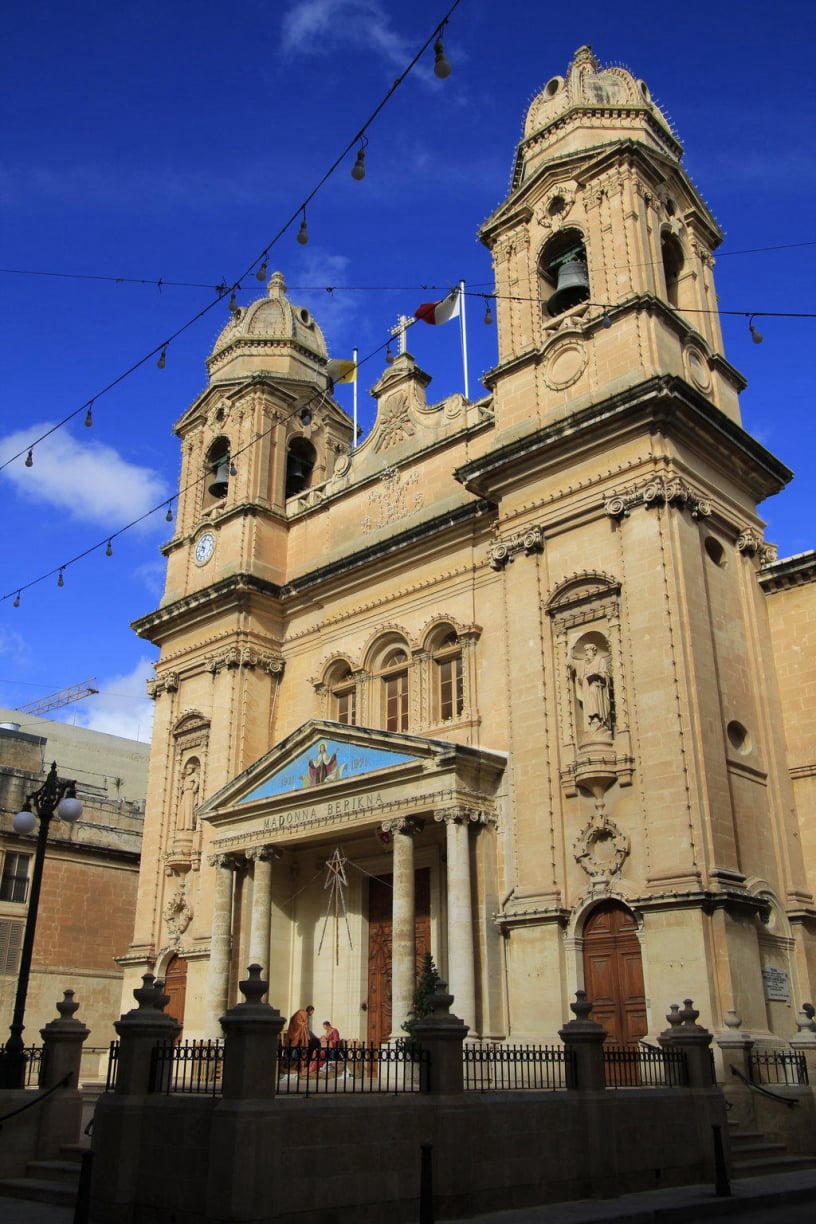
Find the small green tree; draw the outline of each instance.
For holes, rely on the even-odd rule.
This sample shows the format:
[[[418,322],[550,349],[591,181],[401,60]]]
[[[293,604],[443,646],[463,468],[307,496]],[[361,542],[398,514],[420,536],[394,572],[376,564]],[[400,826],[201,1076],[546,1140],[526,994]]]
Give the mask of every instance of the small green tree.
[[[424,952],[421,968],[416,983],[408,1016],[402,1027],[409,1036],[406,1044],[412,1043],[414,1039],[413,1035],[415,1023],[431,1013],[430,1000],[435,991],[436,985],[441,979],[434,962],[431,952]]]

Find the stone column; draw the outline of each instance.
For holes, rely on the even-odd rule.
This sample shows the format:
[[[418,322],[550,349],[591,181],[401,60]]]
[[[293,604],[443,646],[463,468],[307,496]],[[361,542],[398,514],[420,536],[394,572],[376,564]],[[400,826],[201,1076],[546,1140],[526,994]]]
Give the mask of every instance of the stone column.
[[[457,1010],[462,1019],[469,1027],[471,1034],[475,1034],[476,1005],[470,856],[469,811],[459,808],[436,812],[433,819],[446,824],[447,874],[447,907],[448,975],[450,986],[457,1003]]]
[[[416,979],[415,884],[413,835],[422,827],[420,823],[410,818],[383,822],[383,830],[392,834],[393,860],[392,945],[392,1039],[402,1036],[401,1026],[411,1007]]]
[[[268,978],[270,971],[270,925],[272,870],[272,863],[280,857],[280,851],[269,845],[248,850],[246,858],[254,863],[253,874],[253,897],[250,919],[249,952],[250,963],[259,965]]]
[[[55,1004],[60,1017],[47,1023],[40,1031],[44,1046],[43,1057],[43,1070],[39,1085],[44,1090],[60,1085],[71,1088],[78,1088],[83,1044],[91,1031],[81,1022],[73,1017],[80,1005],[74,1001],[74,990],[66,990],[62,1001]]]
[[[210,857],[208,862],[216,871],[212,917],[210,959],[207,986],[207,1013],[206,1036],[211,1039],[219,1039],[222,1035],[220,1016],[227,1010],[230,963],[232,924],[233,873],[237,865],[233,856],[225,854]]]

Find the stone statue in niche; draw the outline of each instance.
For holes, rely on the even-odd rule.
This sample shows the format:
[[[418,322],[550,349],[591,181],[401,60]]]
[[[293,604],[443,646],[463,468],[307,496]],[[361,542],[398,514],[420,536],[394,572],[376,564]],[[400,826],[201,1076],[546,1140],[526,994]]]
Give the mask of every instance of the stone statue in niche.
[[[180,791],[180,799],[177,815],[177,831],[182,832],[192,832],[195,828],[195,808],[198,802],[200,787],[200,764],[197,758],[190,758],[185,764],[182,776]]]
[[[575,656],[571,666],[577,702],[582,714],[584,731],[587,736],[593,736],[599,733],[606,737],[610,736],[612,731],[612,679],[608,654],[602,651],[596,641],[588,640],[582,644],[581,653]]]

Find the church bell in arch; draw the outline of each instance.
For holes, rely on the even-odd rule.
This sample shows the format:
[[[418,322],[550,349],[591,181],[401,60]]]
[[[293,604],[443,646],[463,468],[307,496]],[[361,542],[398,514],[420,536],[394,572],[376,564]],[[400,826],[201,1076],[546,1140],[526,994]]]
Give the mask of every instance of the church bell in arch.
[[[547,307],[551,317],[560,314],[587,299],[589,295],[588,271],[586,262],[579,258],[573,257],[564,261],[559,267],[556,290],[548,300]]]
[[[218,498],[225,497],[228,489],[229,462],[226,456],[218,460],[212,480],[208,487],[208,491],[213,497]]]

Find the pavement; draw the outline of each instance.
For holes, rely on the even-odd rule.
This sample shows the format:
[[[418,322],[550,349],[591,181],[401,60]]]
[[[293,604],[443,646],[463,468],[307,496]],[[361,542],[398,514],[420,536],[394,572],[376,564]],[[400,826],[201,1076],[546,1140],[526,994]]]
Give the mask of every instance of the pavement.
[[[624,1195],[608,1200],[581,1200],[492,1213],[445,1221],[444,1224],[617,1224],[695,1224],[700,1221],[724,1218],[762,1220],[767,1209],[767,1220],[781,1224],[787,1218],[786,1207],[803,1203],[816,1219],[816,1169],[738,1179],[731,1182],[731,1196],[719,1198],[711,1185],[686,1186]],[[73,1224],[74,1209],[0,1196],[0,1224]]]

